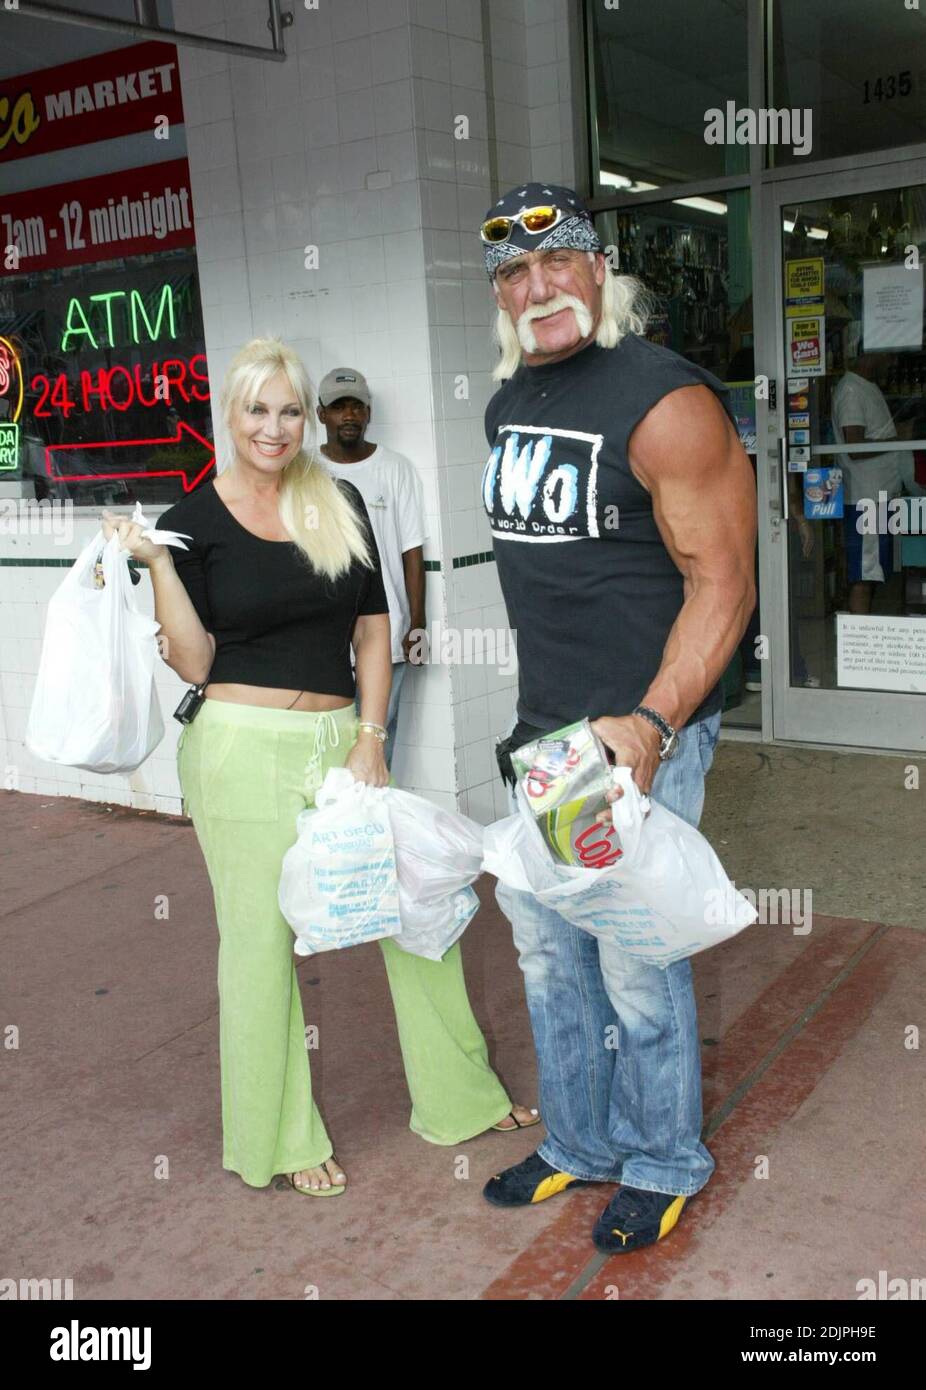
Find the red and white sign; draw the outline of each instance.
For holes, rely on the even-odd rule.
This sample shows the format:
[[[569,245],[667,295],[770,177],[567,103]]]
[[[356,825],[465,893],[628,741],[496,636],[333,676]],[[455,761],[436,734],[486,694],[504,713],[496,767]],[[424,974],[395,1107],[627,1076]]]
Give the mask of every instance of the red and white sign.
[[[9,252],[0,263],[0,277],[89,262],[99,262],[195,244],[188,164],[185,157],[138,169],[122,170],[73,183],[59,184],[0,198],[0,245],[17,248],[18,266],[8,266]]]
[[[5,79],[0,84],[0,163],[147,130],[154,132],[156,117],[165,116],[171,124],[184,122],[176,48],[172,43],[150,41],[83,58],[77,61]]]
[[[213,443],[184,422],[180,422],[172,435],[164,438],[129,440],[108,440],[97,443],[80,443],[45,446],[45,472],[49,481],[58,483],[156,477],[180,477],[185,493],[192,491],[204,478],[216,462]],[[191,445],[191,452],[189,457],[163,468],[152,466],[151,450],[157,446]],[[99,455],[93,455],[94,450],[104,451]],[[132,467],[133,456],[137,465]]]

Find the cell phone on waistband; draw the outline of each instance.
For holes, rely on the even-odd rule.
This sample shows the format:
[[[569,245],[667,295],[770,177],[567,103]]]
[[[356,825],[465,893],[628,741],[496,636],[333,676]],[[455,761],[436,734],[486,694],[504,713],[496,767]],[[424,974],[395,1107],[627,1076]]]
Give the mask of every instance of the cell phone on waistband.
[[[186,691],[173,715],[182,724],[187,725],[191,723],[201,708],[205,698],[204,691],[208,682],[193,686]]]

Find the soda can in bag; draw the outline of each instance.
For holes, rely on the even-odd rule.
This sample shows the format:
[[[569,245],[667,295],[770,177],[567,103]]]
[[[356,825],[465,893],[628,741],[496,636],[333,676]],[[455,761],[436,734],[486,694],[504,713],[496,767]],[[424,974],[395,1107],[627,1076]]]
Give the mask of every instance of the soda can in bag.
[[[596,817],[602,811],[611,809],[604,793],[614,787],[606,747],[592,730],[588,718],[543,736],[513,751],[510,758],[525,803],[529,809],[554,860],[567,865],[600,869],[614,863],[622,854],[618,833],[612,825],[598,824]]]

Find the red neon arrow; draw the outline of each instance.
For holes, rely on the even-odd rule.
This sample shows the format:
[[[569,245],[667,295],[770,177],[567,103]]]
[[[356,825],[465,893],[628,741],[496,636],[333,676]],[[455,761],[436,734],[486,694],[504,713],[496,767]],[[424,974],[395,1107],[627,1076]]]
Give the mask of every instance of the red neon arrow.
[[[72,482],[145,477],[182,477],[184,492],[191,492],[215,464],[214,444],[181,420],[173,437],[156,439],[117,440],[94,443],[76,443],[45,446],[45,461],[46,475],[50,481]],[[55,453],[78,453],[95,449],[115,450],[122,448],[150,447],[181,443],[184,434],[189,435],[207,450],[209,460],[204,464],[177,465],[161,470],[147,468],[84,474],[55,472],[51,455]]]

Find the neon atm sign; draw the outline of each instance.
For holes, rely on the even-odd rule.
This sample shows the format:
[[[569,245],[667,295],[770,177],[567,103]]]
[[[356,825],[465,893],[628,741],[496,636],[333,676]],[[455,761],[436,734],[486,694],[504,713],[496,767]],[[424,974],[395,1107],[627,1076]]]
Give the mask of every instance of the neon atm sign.
[[[153,408],[160,403],[171,405],[175,395],[185,402],[210,400],[205,354],[199,353],[189,358],[169,357],[146,366],[117,364],[76,373],[61,372],[53,378],[38,372],[30,383],[38,398],[32,415],[46,419],[59,412],[67,419],[73,411],[126,411],[134,407]],[[172,286],[167,282],[147,296],[134,289],[101,292],[69,299],[61,342],[62,352],[151,343],[176,338],[180,306]]]
[[[215,463],[212,442],[186,421],[176,417],[170,424],[160,418],[149,434],[142,425],[128,430],[134,437],[122,439],[120,426],[99,424],[99,432],[108,438],[87,438],[93,426],[80,424],[77,441],[45,445],[45,474],[51,482],[76,482],[120,478],[181,477],[185,491],[193,489]],[[72,368],[53,377],[38,372],[30,384],[36,399],[32,414],[37,419],[101,412],[174,407],[180,402],[209,402],[210,396],[206,356],[200,352],[190,357],[163,357],[147,363],[115,364],[87,369]],[[164,343],[165,349],[178,335],[178,323],[189,308],[168,282],[145,294],[135,289],[99,292],[69,299],[61,342],[62,353]],[[98,456],[101,466],[92,466]]]
[[[172,405],[174,392],[185,402],[192,400],[206,403],[210,398],[205,354],[199,353],[190,358],[168,358],[151,363],[150,373],[137,364],[130,368],[120,364],[92,371],[81,370],[77,381],[73,384],[67,373],[60,373],[55,379],[40,373],[32,377],[32,389],[39,395],[32,414],[37,418],[49,418],[58,410],[67,419],[75,409],[88,413],[98,406],[102,410],[126,411],[134,407],[153,408],[159,404]]]
[[[117,332],[113,317],[116,312],[122,318],[128,339],[134,346],[142,342],[141,329],[144,328],[147,342],[157,342],[162,335],[162,327],[166,316],[168,336],[173,339],[177,337],[174,295],[170,283],[161,287],[154,324],[149,316],[143,296],[135,289],[127,292],[122,290],[93,294],[88,297],[86,310],[80,298],[73,297],[68,304],[65,328],[60,345],[63,352],[72,349],[72,339],[77,339],[77,346],[89,346],[96,349],[102,346],[117,347]],[[90,319],[103,319],[103,325],[98,324],[95,334]]]

